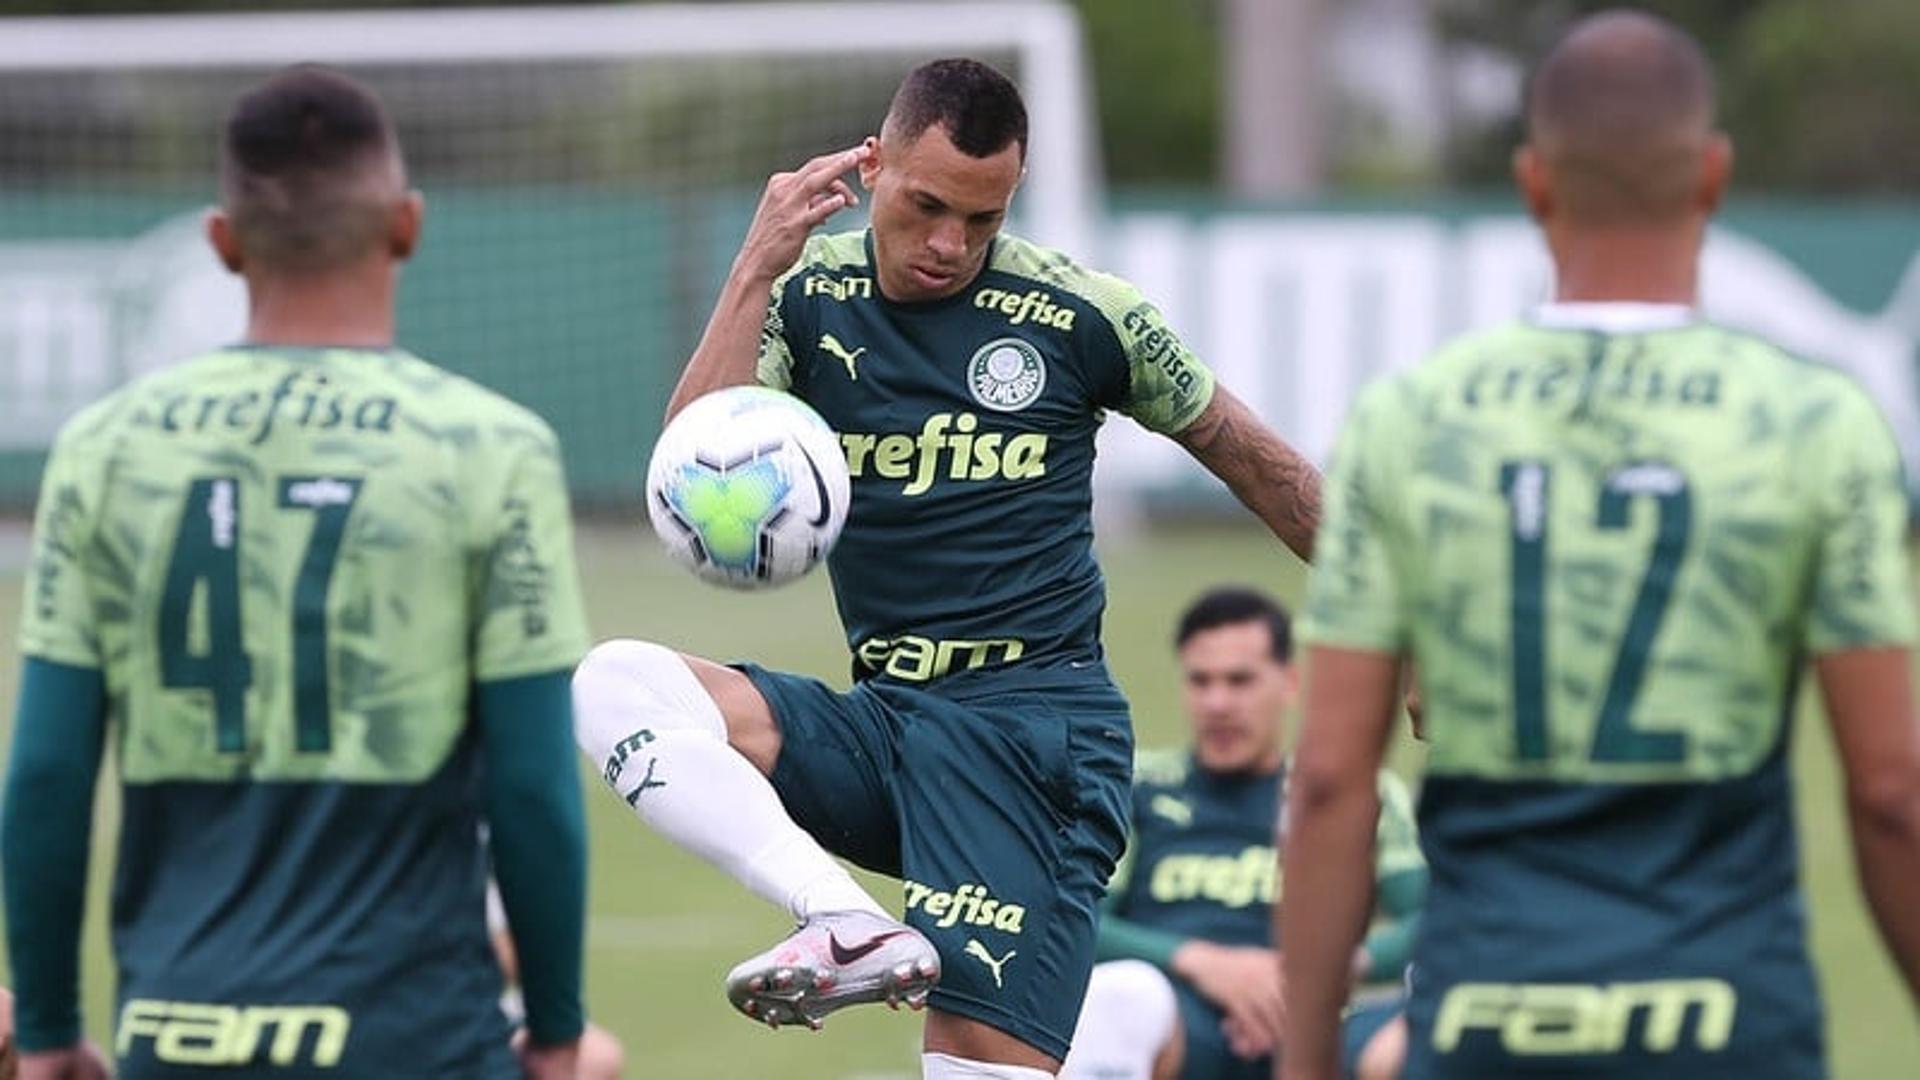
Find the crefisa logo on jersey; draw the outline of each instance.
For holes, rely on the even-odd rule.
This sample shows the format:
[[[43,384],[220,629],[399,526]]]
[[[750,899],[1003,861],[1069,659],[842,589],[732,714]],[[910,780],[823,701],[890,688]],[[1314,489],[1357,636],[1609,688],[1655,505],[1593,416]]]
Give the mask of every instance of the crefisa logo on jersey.
[[[967,377],[970,393],[983,407],[1002,412],[1014,412],[1026,408],[1040,397],[1046,382],[1046,368],[1039,350],[1021,338],[1007,337],[990,341],[975,352],[968,365]]]

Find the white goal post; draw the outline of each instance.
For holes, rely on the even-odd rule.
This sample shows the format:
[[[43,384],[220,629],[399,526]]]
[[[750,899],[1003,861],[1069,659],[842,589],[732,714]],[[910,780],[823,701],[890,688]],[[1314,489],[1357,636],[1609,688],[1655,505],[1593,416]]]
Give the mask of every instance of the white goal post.
[[[274,66],[307,61],[341,64],[417,65],[632,59],[654,56],[737,58],[861,52],[944,53],[1005,49],[1015,53],[1031,126],[1028,172],[1020,199],[1023,224],[1032,238],[1085,259],[1095,236],[1100,194],[1097,135],[1081,26],[1071,6],[1057,0],[996,0],[938,3],[892,0],[803,3],[669,4],[138,16],[39,17],[0,19],[0,73],[86,69],[163,69]]]

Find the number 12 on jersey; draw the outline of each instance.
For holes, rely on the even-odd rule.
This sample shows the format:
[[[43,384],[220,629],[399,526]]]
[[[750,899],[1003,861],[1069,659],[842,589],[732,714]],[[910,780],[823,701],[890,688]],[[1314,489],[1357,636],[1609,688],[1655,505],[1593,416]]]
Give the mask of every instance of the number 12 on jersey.
[[[162,594],[157,627],[162,683],[166,688],[207,690],[213,705],[217,749],[224,754],[246,750],[245,698],[252,681],[252,661],[245,648],[241,619],[241,490],[236,477],[219,476],[194,479],[185,501]],[[304,753],[326,753],[331,747],[326,610],[328,592],[347,521],[362,484],[359,477],[283,477],[277,485],[278,509],[314,514],[313,531],[291,592],[292,668],[296,749]],[[202,651],[192,649],[194,595],[204,587],[206,637]]]
[[[1653,547],[1613,663],[1589,750],[1590,760],[1606,762],[1681,762],[1687,754],[1687,736],[1682,732],[1645,730],[1632,726],[1631,715],[1645,676],[1652,647],[1671,599],[1691,527],[1691,496],[1685,475],[1670,464],[1653,462],[1628,465],[1610,472],[1601,484],[1596,523],[1601,531],[1625,530],[1630,524],[1633,501],[1641,496],[1654,500],[1658,516]],[[1508,503],[1511,532],[1511,658],[1517,758],[1525,763],[1547,761],[1551,755],[1547,702],[1546,636],[1548,595],[1546,575],[1552,466],[1539,461],[1514,461],[1502,466],[1501,489]]]

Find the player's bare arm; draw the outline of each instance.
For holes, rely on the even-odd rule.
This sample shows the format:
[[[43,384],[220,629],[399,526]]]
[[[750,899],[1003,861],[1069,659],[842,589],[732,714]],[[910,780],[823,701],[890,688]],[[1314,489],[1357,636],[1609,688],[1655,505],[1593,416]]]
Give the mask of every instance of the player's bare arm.
[[[1304,560],[1311,560],[1315,533],[1321,518],[1321,478],[1317,469],[1224,387],[1216,387],[1210,402],[1195,421],[1173,437],[1211,471],[1291,549]]]
[[[815,157],[794,171],[772,175],[701,340],[675,388],[667,410],[669,420],[694,399],[717,389],[753,383],[761,331],[769,307],[771,286],[798,260],[810,232],[836,213],[859,202],[843,175],[863,162],[871,152],[866,145]]]
[[[1920,721],[1915,715],[1909,653],[1904,647],[1844,651],[1820,658],[1816,667],[1826,710],[1845,773],[1850,828],[1861,884],[1874,918],[1916,1002],[1920,1004]]]
[[[1281,962],[1289,1036],[1281,1075],[1288,1080],[1330,1080],[1340,1075],[1339,1016],[1348,991],[1354,954],[1367,927],[1374,879],[1371,851],[1379,813],[1378,774],[1398,708],[1401,660],[1389,654],[1320,646],[1308,652],[1303,727],[1289,778],[1283,880],[1313,880],[1314,888],[1291,891],[1277,910],[1276,940],[1287,943]]]

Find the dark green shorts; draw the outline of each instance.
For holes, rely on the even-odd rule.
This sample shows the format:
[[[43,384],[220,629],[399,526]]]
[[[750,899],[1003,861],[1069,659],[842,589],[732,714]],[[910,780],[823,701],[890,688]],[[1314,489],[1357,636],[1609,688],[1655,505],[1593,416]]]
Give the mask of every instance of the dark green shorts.
[[[784,740],[771,780],[794,820],[838,856],[904,881],[905,920],[934,942],[944,969],[931,1005],[985,1023],[1063,1059],[1093,965],[1096,909],[1125,844],[1125,807],[1130,781],[1132,742],[1126,702],[1099,667],[1059,672],[1051,686],[1020,671],[937,692],[875,679],[840,694],[817,680],[740,665],[769,702]]]

